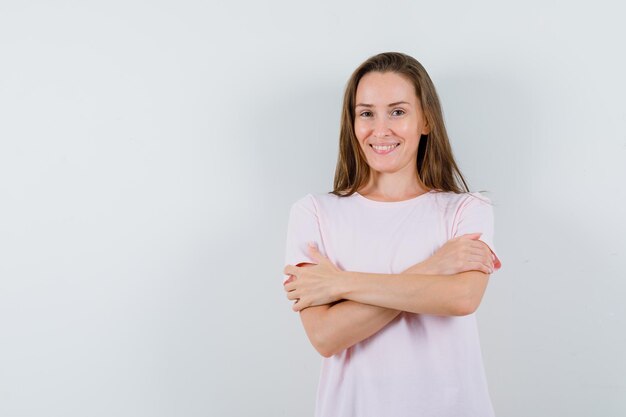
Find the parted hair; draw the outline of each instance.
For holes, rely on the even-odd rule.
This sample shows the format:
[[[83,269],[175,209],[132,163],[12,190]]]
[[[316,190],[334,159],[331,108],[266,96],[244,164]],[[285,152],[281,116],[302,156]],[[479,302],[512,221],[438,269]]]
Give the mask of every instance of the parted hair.
[[[433,83],[425,69],[415,58],[399,52],[384,52],[371,57],[361,64],[352,74],[346,85],[343,102],[339,140],[339,151],[334,180],[334,188],[331,193],[340,196],[349,196],[367,183],[370,175],[370,168],[356,137],[354,128],[355,116],[356,93],[359,82],[365,74],[372,72],[393,72],[405,77],[413,84],[429,129],[429,134],[421,136],[416,161],[416,174],[423,185],[429,189],[458,193],[469,192],[469,188],[454,159],[445,126],[440,102]]]

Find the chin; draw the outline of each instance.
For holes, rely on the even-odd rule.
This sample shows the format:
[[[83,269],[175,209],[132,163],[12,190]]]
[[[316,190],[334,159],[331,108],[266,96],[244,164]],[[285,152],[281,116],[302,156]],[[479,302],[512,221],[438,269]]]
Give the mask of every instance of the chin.
[[[370,169],[377,172],[382,173],[392,173],[397,172],[399,168],[394,166],[374,166],[370,165]]]

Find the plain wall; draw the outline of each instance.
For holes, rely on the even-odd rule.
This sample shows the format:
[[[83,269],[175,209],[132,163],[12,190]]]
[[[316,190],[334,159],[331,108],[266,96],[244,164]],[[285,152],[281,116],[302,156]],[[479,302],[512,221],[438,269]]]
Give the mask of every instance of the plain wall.
[[[189,1],[28,2],[0,1],[0,416],[259,416],[312,416],[321,358],[311,345],[281,286],[286,226],[290,204],[307,193],[332,189],[343,88],[351,72],[366,58],[382,51],[401,51],[416,57],[428,70],[440,94],[454,153],[473,190],[486,190],[495,205],[495,243],[504,267],[493,275],[477,315],[490,391],[497,416],[626,416],[626,302],[626,226],[624,216],[626,165],[626,106],[623,7],[617,2],[481,1],[477,2],[279,1],[211,2]]]

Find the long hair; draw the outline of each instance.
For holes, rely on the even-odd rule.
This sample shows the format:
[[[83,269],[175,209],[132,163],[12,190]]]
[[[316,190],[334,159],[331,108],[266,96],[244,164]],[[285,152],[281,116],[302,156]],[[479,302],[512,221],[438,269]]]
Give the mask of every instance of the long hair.
[[[445,126],[439,99],[432,81],[423,66],[414,58],[405,54],[396,52],[386,52],[371,57],[361,64],[352,74],[346,86],[343,103],[339,141],[339,153],[335,173],[333,194],[340,196],[349,196],[366,184],[370,176],[370,168],[356,137],[354,128],[356,91],[361,77],[370,72],[393,72],[404,76],[414,84],[416,94],[421,104],[427,124],[430,128],[429,134],[421,136],[416,161],[416,170],[419,181],[430,189],[458,193],[469,192],[469,188],[454,159]]]

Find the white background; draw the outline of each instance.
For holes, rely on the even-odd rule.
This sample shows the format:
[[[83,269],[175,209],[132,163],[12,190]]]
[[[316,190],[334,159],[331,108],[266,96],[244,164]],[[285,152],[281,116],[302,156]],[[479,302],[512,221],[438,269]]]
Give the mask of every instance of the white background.
[[[509,417],[626,416],[626,302],[626,228],[624,218],[626,166],[626,60],[622,51],[626,32],[619,2],[495,1],[469,2],[349,1],[283,2],[117,1],[0,1],[0,416],[312,416],[321,357],[313,349],[281,286],[287,216],[291,203],[309,192],[330,192],[334,173],[342,92],[349,75],[365,58],[382,51],[402,51],[415,57],[428,69],[441,97],[454,153],[473,190],[485,190],[495,204],[496,244],[504,267],[493,275],[478,315],[485,365],[496,414]]]

